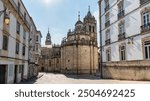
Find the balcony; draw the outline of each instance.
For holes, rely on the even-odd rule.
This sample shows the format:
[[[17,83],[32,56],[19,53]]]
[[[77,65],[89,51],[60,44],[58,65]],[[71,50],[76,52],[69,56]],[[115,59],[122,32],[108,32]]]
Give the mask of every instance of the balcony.
[[[3,31],[8,34],[9,34],[9,25],[8,25],[4,23],[3,26]]]
[[[105,23],[105,27],[109,27],[110,25],[110,20]]]
[[[142,5],[150,1],[150,0],[140,0],[140,5]]]
[[[107,12],[109,10],[109,6],[108,4],[105,8],[105,12]]]
[[[145,24],[141,26],[141,33],[147,32],[150,31],[150,23],[146,24]]]
[[[27,27],[30,28],[29,22],[25,19],[24,20],[24,15],[23,14],[20,10],[17,5],[13,0],[9,0],[12,5],[18,14],[24,22]]]
[[[118,41],[123,40],[127,37],[125,37],[125,32],[118,35]]]
[[[109,39],[105,41],[105,45],[109,45],[111,43],[111,39]]]
[[[15,2],[13,1],[15,0],[9,0],[14,8],[15,8],[16,11],[18,11],[18,8]]]
[[[124,10],[122,10],[122,11],[118,13],[118,19],[119,19],[123,18],[125,14],[124,15]]]

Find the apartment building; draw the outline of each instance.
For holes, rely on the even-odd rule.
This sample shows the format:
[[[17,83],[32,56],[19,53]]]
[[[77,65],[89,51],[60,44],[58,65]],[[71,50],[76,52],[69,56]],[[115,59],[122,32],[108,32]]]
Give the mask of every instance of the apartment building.
[[[29,55],[29,50],[30,46],[29,42],[30,30],[32,25],[31,22],[31,18],[22,1],[23,0],[0,0],[0,11],[2,11],[6,8],[5,12],[1,12],[0,17],[0,83],[18,83],[24,80],[28,79],[28,75]],[[9,23],[5,23],[4,20],[5,22],[6,14],[9,18]]]
[[[32,18],[31,19],[31,27],[30,31],[29,44],[30,44],[29,47],[29,62],[28,77],[30,78],[34,76],[37,76],[38,74],[38,68],[39,62],[38,61],[41,55],[41,41],[42,35],[40,31],[37,31],[36,25],[35,24]]]
[[[150,0],[99,0],[99,12],[100,24],[101,54],[101,63],[102,77],[105,78],[117,79],[136,80],[150,80]]]
[[[36,66],[35,75],[39,74],[38,73],[38,69],[40,68],[40,64],[39,60],[41,57],[41,52],[42,50],[41,45],[41,41],[42,35],[40,31],[36,31],[36,37],[35,35],[36,40],[35,45],[35,68]]]

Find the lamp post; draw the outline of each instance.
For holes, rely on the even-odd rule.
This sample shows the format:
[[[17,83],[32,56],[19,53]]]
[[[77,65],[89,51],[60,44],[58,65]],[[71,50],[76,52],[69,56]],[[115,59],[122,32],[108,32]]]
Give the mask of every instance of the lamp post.
[[[128,43],[129,45],[132,44],[130,45],[134,44],[133,39],[133,37],[129,37],[128,39]]]
[[[5,8],[4,10],[0,11],[0,18],[4,12],[4,23],[8,25],[10,22],[10,18],[7,13],[6,10]]]

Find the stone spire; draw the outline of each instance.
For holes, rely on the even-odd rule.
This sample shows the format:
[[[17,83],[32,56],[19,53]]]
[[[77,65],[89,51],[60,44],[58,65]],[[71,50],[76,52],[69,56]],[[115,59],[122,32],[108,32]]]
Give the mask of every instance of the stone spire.
[[[91,11],[90,10],[90,6],[88,6],[88,10],[87,17],[92,17]]]
[[[80,10],[78,13],[78,21],[80,21]]]
[[[49,29],[48,27],[48,32],[46,38],[45,45],[51,45],[52,44],[51,40],[51,36],[49,30]]]

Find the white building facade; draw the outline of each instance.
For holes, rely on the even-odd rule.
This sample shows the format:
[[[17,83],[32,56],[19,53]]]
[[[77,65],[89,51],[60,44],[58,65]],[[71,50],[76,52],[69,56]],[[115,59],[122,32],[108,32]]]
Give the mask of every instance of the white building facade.
[[[36,40],[35,45],[35,64],[36,66],[35,75],[39,74],[38,73],[38,69],[40,68],[40,64],[39,60],[41,57],[41,49],[42,51],[41,45],[41,41],[42,35],[40,31],[36,31],[36,37],[35,35]]]
[[[9,24],[5,24],[4,20],[5,14],[6,13],[2,13],[0,17],[0,83],[18,83],[24,80],[28,79],[28,72],[29,48],[29,40],[31,24],[30,23],[31,19],[30,16],[23,3],[22,0],[0,0],[0,11],[7,9],[6,12],[9,16],[10,20]]]
[[[118,79],[137,80],[150,80],[150,0],[99,0],[100,22],[100,26],[101,42],[102,68],[101,67],[103,79],[104,78]]]

